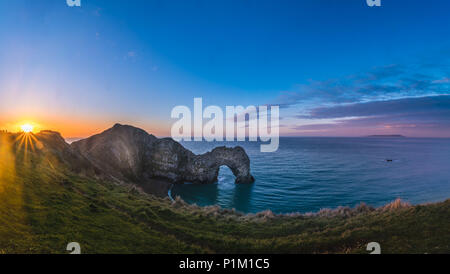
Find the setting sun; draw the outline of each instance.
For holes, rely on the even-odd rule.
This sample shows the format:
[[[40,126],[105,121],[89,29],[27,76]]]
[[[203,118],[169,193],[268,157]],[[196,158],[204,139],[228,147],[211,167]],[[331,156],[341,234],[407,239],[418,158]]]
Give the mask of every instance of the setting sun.
[[[21,125],[21,130],[26,133],[30,133],[32,132],[34,127],[32,125],[28,124],[23,124],[25,125]]]

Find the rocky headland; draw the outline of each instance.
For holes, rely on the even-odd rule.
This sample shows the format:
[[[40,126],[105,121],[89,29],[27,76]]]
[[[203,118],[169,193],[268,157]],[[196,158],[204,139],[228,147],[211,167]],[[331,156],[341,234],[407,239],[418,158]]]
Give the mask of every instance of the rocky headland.
[[[189,182],[202,184],[213,183],[217,181],[219,169],[223,165],[228,166],[236,177],[235,183],[253,183],[254,179],[250,172],[250,159],[242,147],[229,148],[225,147],[218,147],[204,154],[196,155],[171,138],[160,139],[139,128],[127,125],[116,124],[111,128],[101,133],[88,138],[74,142],[70,145],[63,141],[59,134],[53,133],[58,141],[50,147],[58,147],[67,155],[77,159],[76,166],[78,171],[88,169],[80,164],[85,161],[89,162],[89,170],[97,175],[106,176],[117,181],[134,184],[140,187],[145,191],[160,196],[165,196],[171,184]],[[43,136],[47,139],[50,132],[45,132]],[[39,133],[38,139],[42,138],[43,133]]]

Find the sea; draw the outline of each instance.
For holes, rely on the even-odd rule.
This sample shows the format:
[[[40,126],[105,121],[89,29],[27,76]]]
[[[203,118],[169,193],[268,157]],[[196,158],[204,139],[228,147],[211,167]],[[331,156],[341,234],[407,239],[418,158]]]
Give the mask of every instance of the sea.
[[[204,206],[209,205],[218,205],[223,208],[233,209],[245,213],[254,213],[270,209],[273,213],[316,212],[321,209],[345,206],[353,207],[363,202],[376,208],[399,198],[414,205],[445,200],[450,197],[450,139],[430,138],[375,138],[371,137],[349,138],[315,137],[281,137],[278,151],[270,153],[260,152],[260,142],[181,142],[184,146],[197,154],[205,153],[218,146],[242,146],[249,156],[251,163],[251,172],[255,179],[254,184],[235,184],[235,178],[230,169],[224,166],[220,168],[218,180],[215,184],[202,185],[187,183],[174,186],[169,193],[172,198],[179,196],[188,203]]]

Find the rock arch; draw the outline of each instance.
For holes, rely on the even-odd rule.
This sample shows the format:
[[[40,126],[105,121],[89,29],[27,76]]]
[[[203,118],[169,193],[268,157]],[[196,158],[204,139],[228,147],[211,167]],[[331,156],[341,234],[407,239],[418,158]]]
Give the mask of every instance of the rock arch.
[[[250,160],[244,149],[241,147],[228,148],[223,146],[224,147],[218,147],[207,153],[200,155],[194,155],[187,168],[188,171],[184,180],[189,181],[203,183],[212,183],[217,181],[219,172],[221,166],[227,166],[232,172],[236,178],[235,183],[254,183],[254,178],[250,173]]]

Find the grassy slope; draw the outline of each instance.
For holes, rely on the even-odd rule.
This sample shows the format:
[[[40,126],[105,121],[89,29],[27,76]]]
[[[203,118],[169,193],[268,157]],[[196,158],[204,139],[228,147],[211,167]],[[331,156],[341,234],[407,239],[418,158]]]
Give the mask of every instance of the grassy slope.
[[[12,160],[12,154],[0,151],[2,157],[0,161],[0,253],[66,253],[65,248],[68,242],[79,242],[84,253],[364,253],[367,242],[380,242],[383,253],[450,253],[450,201],[423,206],[405,207],[389,210],[369,210],[363,207],[359,209],[362,213],[344,210],[342,214],[328,212],[330,216],[273,216],[269,213],[256,216],[246,216],[212,207],[201,208],[142,194],[130,187],[115,185],[111,183],[92,180],[74,175],[51,159],[30,159],[25,166],[22,159]]]

